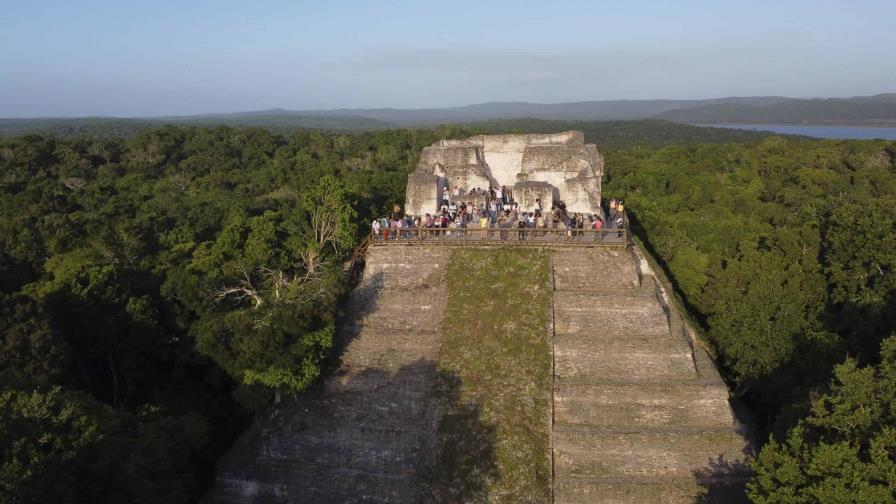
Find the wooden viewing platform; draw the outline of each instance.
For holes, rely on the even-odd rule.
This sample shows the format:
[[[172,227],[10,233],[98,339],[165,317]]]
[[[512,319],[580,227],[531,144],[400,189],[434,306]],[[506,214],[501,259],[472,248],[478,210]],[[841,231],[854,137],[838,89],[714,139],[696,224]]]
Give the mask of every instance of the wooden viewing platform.
[[[537,228],[481,228],[477,226],[467,228],[392,228],[381,230],[379,234],[371,233],[369,241],[370,246],[416,245],[439,246],[502,246],[506,247],[517,246],[559,246],[582,247],[624,247],[629,244],[628,228],[593,230],[589,229]]]

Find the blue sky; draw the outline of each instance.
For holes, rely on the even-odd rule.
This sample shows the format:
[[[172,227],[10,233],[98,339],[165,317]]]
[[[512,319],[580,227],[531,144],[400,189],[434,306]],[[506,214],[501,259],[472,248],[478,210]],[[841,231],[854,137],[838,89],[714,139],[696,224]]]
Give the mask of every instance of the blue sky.
[[[489,1],[257,1],[0,0],[0,117],[109,115],[143,116],[243,111],[278,107],[292,109],[355,107],[440,107],[490,101],[556,102],[605,99],[700,98],[740,95],[843,96],[896,92],[896,0],[806,1],[624,1],[614,2],[566,0],[561,2]]]

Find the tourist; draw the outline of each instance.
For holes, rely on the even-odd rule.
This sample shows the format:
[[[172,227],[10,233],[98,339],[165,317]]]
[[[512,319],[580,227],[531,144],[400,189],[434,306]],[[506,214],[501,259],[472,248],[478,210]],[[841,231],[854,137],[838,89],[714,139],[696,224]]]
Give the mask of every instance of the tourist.
[[[381,230],[383,234],[383,238],[384,240],[388,240],[390,236],[390,222],[385,216],[381,218]]]
[[[594,237],[595,241],[602,241],[604,235],[601,231],[603,228],[603,219],[598,215],[593,216],[593,221],[591,226],[594,231],[595,229],[595,235]]]
[[[518,240],[526,240],[526,231],[528,219],[527,215],[523,212],[522,218],[518,220],[516,226],[518,230]]]
[[[535,222],[535,228],[540,230],[546,228],[546,222],[544,217],[540,211],[536,211]],[[544,235],[539,232],[536,232],[535,237]]]
[[[375,219],[371,222],[371,226],[374,237],[374,239],[379,239],[380,237],[381,223],[380,225],[379,219]]]

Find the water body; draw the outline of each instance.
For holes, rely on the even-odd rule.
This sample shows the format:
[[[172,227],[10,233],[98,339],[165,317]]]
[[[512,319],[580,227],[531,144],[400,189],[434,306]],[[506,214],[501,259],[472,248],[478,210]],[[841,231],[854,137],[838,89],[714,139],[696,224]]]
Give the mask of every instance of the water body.
[[[819,125],[771,124],[755,124],[722,123],[718,124],[704,124],[700,126],[707,126],[758,131],[771,131],[776,133],[798,135],[829,139],[877,139],[896,140],[896,127],[882,127]]]

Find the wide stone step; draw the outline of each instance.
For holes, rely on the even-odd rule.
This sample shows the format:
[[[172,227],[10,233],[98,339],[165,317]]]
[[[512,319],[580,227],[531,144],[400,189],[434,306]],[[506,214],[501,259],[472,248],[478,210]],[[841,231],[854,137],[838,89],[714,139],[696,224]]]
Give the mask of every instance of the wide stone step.
[[[554,346],[560,346],[564,348],[571,348],[582,347],[600,351],[609,355],[619,353],[653,353],[668,354],[691,353],[690,347],[683,338],[677,338],[670,334],[654,335],[628,335],[616,334],[610,335],[599,333],[582,331],[576,332],[558,332],[554,335]]]
[[[345,321],[345,325],[348,329],[352,327],[408,331],[437,331],[442,318],[440,314],[442,301],[439,297],[434,298],[425,291],[421,292],[410,291],[403,293],[390,292],[385,293],[376,300],[372,301],[348,314],[349,320]]]
[[[675,379],[687,379],[697,376],[690,353],[667,354],[653,351],[609,354],[598,347],[577,345],[563,345],[555,341],[554,349],[555,361],[555,375],[561,379],[570,378],[577,379],[590,378],[596,383],[606,380],[634,382],[648,380]]]
[[[401,428],[380,428],[372,426],[338,425],[325,429],[319,426],[295,433],[283,433],[262,440],[259,458],[284,461],[296,467],[308,467],[361,470],[399,474],[415,472],[419,464],[422,446],[427,446],[428,432],[424,425],[411,424]]]
[[[596,307],[585,309],[555,303],[554,308],[555,332],[593,333],[597,336],[620,334],[626,334],[661,335],[669,331],[668,321],[665,314],[662,310],[643,307]]]
[[[712,429],[693,429],[681,428],[623,431],[611,429],[555,425],[553,437],[555,473],[562,477],[667,477],[686,478],[707,473],[719,475],[723,473],[742,474],[747,472],[745,449],[747,442],[734,428]],[[633,429],[643,429],[634,425]]]
[[[583,292],[560,290],[554,292],[554,306],[576,312],[596,313],[602,311],[637,311],[643,313],[665,313],[654,288],[648,289],[638,288],[604,292]]]
[[[368,346],[357,345],[348,347],[343,354],[343,362],[348,363],[352,367],[367,367],[371,373],[380,370],[396,372],[404,366],[419,360],[433,360],[438,350],[419,345],[409,345],[393,344],[383,348],[375,348]]]
[[[253,475],[247,479],[244,469],[219,476],[217,487],[205,502],[244,504],[293,503],[340,504],[351,502],[385,503],[390,502],[419,502],[420,485],[416,474],[401,474],[342,469],[311,467],[297,467],[287,464],[272,463],[261,460],[253,464]]]
[[[368,366],[344,363],[327,378],[325,386],[328,392],[361,391],[368,391],[374,389],[395,389],[399,390],[405,388],[416,390],[428,390],[432,385],[435,374],[435,364],[431,361],[420,360],[409,364],[398,362],[389,362],[389,367],[379,368],[372,368]]]
[[[344,349],[341,356],[343,362],[355,366],[365,365],[374,368],[394,369],[396,365],[408,364],[418,361],[434,361],[438,350],[438,333],[431,331],[412,331],[377,329],[365,329],[356,336],[349,338],[344,344]],[[393,338],[387,337],[390,332]]]
[[[722,387],[689,383],[677,384],[673,382],[668,384],[622,385],[562,385],[555,387],[554,400],[554,420],[556,424],[575,425],[589,425],[602,427],[621,426],[643,426],[647,428],[662,426],[713,427],[733,427],[735,422],[728,400],[727,390]]]
[[[554,286],[559,290],[594,291],[602,291],[637,287],[640,283],[637,267],[634,258],[629,251],[598,251],[555,251],[553,256]]]
[[[614,277],[623,277],[621,278],[610,278],[582,271],[577,271],[573,268],[563,268],[559,270],[555,269],[554,280],[555,289],[559,291],[588,292],[615,292],[628,289],[637,288],[639,284],[637,275],[630,275],[622,273],[614,273]]]
[[[692,504],[696,502],[711,504],[746,504],[745,477],[725,478],[716,481],[693,478],[556,478],[554,486],[554,503],[559,504]]]
[[[288,419],[283,420],[283,428],[290,429],[289,423],[299,423],[305,428],[319,424],[330,425],[337,424],[358,424],[382,426],[401,426],[418,422],[427,412],[431,391],[421,380],[409,382],[392,382],[387,386],[362,390],[346,390],[338,386],[326,387],[313,393],[314,398],[302,397],[300,403],[296,404]]]
[[[564,318],[555,318],[555,334],[572,334],[591,341],[602,342],[607,339],[630,338],[651,338],[658,339],[670,337],[669,325],[662,319],[634,319],[612,318],[608,316],[600,318],[580,318],[576,319]]]
[[[436,287],[440,285],[450,257],[450,251],[431,247],[371,247],[368,251],[362,280],[356,290],[368,290],[426,288]]]

